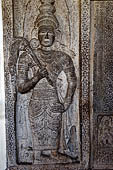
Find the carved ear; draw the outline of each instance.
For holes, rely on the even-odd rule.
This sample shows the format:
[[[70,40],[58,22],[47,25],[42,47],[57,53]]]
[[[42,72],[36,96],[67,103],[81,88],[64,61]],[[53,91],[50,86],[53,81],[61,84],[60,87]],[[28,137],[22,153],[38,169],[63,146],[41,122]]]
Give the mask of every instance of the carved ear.
[[[55,37],[56,41],[61,42],[62,40],[62,33],[60,29],[56,29],[55,31],[55,35],[56,39]]]
[[[38,33],[39,29],[40,28],[34,27],[31,33],[31,37],[33,38],[30,39],[37,38],[38,37]]]
[[[30,47],[33,49],[37,49],[39,47],[40,43],[38,39],[36,38],[32,38],[30,42]]]
[[[40,43],[38,39],[38,30],[40,30],[36,27],[35,26],[31,33],[31,36],[30,45],[32,49],[37,49],[39,47]]]

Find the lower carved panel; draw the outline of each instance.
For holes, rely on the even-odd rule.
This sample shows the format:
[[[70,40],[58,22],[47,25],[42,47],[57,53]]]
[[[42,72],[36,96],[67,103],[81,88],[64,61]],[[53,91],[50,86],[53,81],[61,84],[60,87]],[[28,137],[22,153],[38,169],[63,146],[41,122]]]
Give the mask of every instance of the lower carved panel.
[[[109,164],[113,164],[113,147],[112,149],[104,148],[105,149],[100,149],[98,152],[98,164],[103,164],[104,165]]]
[[[106,115],[104,116],[98,116],[98,164],[113,164],[113,116]]]
[[[111,149],[113,146],[113,116],[99,116],[98,119],[98,148],[107,148]]]

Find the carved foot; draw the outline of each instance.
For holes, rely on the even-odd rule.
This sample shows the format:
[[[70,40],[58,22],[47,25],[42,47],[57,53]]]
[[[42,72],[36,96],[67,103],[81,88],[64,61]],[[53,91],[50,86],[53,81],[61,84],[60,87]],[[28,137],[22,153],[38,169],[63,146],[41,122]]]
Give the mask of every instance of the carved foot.
[[[67,150],[63,152],[65,153],[64,154],[72,158],[73,159],[77,159],[78,157],[78,155],[74,153]]]
[[[51,154],[51,150],[45,150],[41,152],[41,155],[44,156],[50,157],[52,153]]]
[[[19,155],[18,159],[18,163],[26,163],[33,164],[33,151],[22,151]]]
[[[67,157],[67,156],[74,160],[77,160],[78,158],[78,154],[73,152],[71,152],[68,150],[60,150],[59,148],[58,153]]]

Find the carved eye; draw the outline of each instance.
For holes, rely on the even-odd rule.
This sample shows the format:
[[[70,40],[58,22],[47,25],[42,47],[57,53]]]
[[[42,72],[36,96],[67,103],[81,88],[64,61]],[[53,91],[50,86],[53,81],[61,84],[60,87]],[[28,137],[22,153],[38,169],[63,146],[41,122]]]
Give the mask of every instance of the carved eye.
[[[48,32],[48,35],[52,35],[50,36],[54,35],[53,32]]]

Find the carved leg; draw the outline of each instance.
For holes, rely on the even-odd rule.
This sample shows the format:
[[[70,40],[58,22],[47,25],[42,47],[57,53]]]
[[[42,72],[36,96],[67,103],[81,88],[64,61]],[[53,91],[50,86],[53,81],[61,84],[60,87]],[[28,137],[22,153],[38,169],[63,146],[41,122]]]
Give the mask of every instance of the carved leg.
[[[34,160],[40,161],[41,153],[41,151],[36,151],[34,155]]]
[[[33,150],[30,148],[25,148],[23,144],[21,143],[20,147],[16,149],[20,149],[18,151],[18,161],[19,165],[20,163],[25,164],[27,163],[32,164],[33,162]]]

